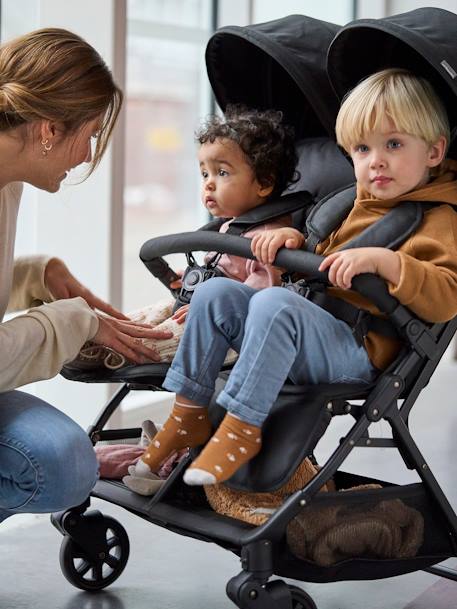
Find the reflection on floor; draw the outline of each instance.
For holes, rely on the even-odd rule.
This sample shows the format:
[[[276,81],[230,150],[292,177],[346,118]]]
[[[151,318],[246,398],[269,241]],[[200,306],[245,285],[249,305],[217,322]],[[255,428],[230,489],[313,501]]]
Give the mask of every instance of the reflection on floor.
[[[225,585],[229,579],[240,571],[239,558],[213,545],[182,537],[147,523],[119,508],[100,501],[94,501],[92,506],[118,519],[128,531],[131,544],[130,560],[123,574],[107,591],[94,595],[74,589],[61,574],[58,557],[61,537],[49,523],[48,517],[36,517],[15,526],[13,520],[0,527],[0,609],[152,609],[229,609],[234,607],[225,594]],[[440,579],[423,571],[385,580],[323,584],[301,584],[314,599],[319,609],[457,609],[457,583]],[[453,505],[457,507],[457,488],[455,484],[457,455],[457,416],[454,387],[457,365],[447,357],[441,363],[436,375],[421,396],[411,415],[411,429],[430,466]],[[411,475],[388,449],[360,449],[352,454],[344,469],[401,483],[411,480]],[[344,432],[347,423],[338,419],[316,451],[321,462]],[[378,434],[387,435],[387,424],[379,424]],[[448,565],[457,566],[454,559]]]
[[[457,582],[446,580],[440,580],[433,585],[411,603],[406,606],[405,609],[455,609],[457,606]]]

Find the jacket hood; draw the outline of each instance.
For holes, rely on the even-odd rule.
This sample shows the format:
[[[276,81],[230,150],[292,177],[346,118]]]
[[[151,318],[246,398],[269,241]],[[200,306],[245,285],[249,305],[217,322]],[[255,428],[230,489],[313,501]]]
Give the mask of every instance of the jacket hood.
[[[283,111],[285,121],[295,127],[296,139],[324,136],[334,137],[334,125],[339,106],[339,101],[330,84],[326,70],[326,54],[330,43],[339,29],[337,25],[301,15],[291,15],[274,21],[241,27],[231,26],[220,28],[209,40],[205,54],[208,76],[216,99],[223,112],[229,103],[240,103],[260,109],[274,109]]]
[[[341,98],[361,80],[374,72],[391,67],[398,67],[407,69],[426,78],[433,86],[446,107],[453,136],[457,132],[457,46],[456,42],[457,22],[457,14],[438,8],[420,8],[409,12],[380,19],[364,19],[351,22],[340,30],[329,47],[327,62],[329,78],[337,95]],[[457,140],[453,137],[450,146],[448,154],[449,158],[457,158]]]

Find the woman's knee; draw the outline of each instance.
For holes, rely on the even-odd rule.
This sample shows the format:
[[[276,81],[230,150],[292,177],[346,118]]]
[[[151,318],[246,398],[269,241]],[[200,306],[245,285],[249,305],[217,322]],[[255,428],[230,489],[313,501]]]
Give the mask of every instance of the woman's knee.
[[[26,504],[39,492],[40,484],[40,480],[39,469],[30,457],[29,453],[29,448],[22,443],[2,435],[0,438],[0,507],[5,509],[12,510],[20,508]]]
[[[75,425],[72,430],[67,430],[67,436],[57,447],[57,453],[62,455],[57,461],[57,467],[50,469],[49,479],[53,475],[54,481],[48,480],[60,489],[58,500],[65,507],[81,504],[87,498],[98,479],[99,469],[94,449],[86,433],[80,427]]]
[[[14,396],[7,403],[0,418],[1,431],[0,444],[0,507],[21,511],[40,512],[53,511],[81,503],[89,494],[97,479],[98,469],[95,454],[90,440],[81,427],[63,413],[35,397],[19,392],[13,392]],[[16,406],[13,410],[7,407],[12,405]]]

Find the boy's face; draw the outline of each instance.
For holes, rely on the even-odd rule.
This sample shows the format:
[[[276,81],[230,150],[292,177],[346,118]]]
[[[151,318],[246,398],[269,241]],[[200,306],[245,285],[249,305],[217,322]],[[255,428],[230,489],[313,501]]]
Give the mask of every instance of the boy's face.
[[[234,141],[227,139],[216,139],[213,143],[207,142],[201,145],[198,155],[202,180],[201,197],[203,203],[213,217],[236,217],[259,205],[271,191],[273,187],[263,188],[256,179],[253,170],[247,162],[241,149]]]
[[[421,138],[407,134],[398,132],[391,120],[385,118],[378,131],[372,132],[351,147],[350,153],[353,161],[357,182],[374,197],[381,200],[392,199],[425,185],[428,181],[430,168],[438,165],[444,156],[445,148],[445,141],[444,137],[435,145],[430,146]]]

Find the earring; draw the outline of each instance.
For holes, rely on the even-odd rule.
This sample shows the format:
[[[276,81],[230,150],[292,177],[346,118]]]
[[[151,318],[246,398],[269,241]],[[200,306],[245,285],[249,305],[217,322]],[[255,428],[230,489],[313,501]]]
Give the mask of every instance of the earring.
[[[43,147],[42,154],[43,156],[47,156],[47,154],[52,148],[53,147],[52,144],[49,144],[48,146],[49,140],[47,139],[43,140],[42,139],[41,143]]]

